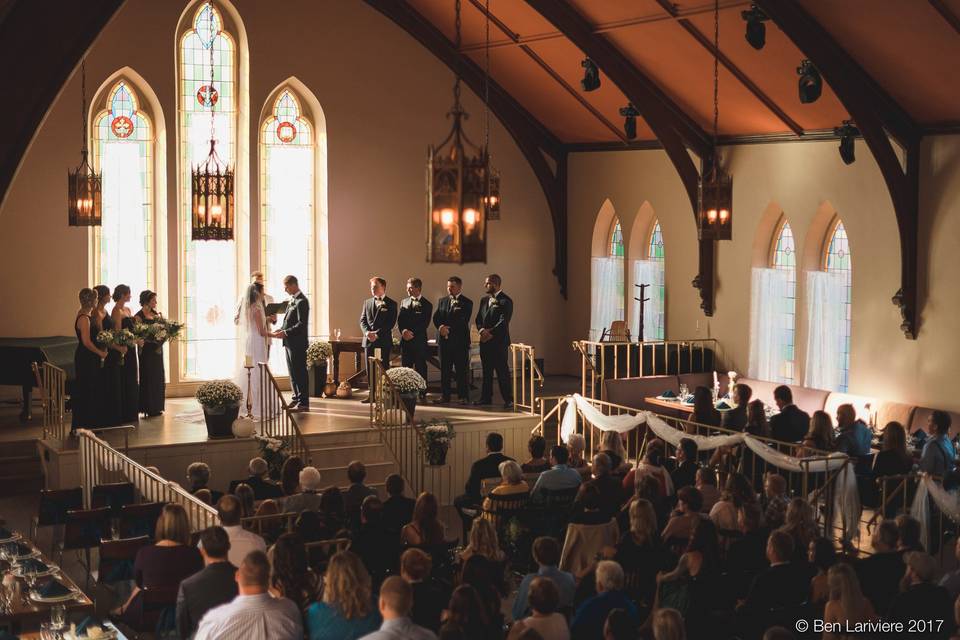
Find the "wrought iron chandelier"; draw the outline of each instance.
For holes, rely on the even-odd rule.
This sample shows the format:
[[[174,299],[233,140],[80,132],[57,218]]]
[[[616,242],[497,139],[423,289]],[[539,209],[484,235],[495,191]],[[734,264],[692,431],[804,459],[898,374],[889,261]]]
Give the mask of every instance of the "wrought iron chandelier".
[[[698,229],[700,239],[725,240],[732,240],[733,205],[732,194],[733,184],[732,177],[722,170],[718,147],[719,94],[719,0],[715,0],[714,13],[714,54],[713,87],[714,116],[713,121],[713,146],[711,155],[705,159],[698,192]]]
[[[82,131],[81,163],[72,171],[68,170],[68,226],[100,226],[102,222],[102,174],[96,173],[88,161],[87,117],[86,108],[85,79],[85,59],[81,64],[81,109]]]
[[[215,114],[214,109],[219,96],[214,86],[214,48],[216,37],[214,22],[214,5],[208,2],[210,82],[208,86],[200,88],[197,98],[210,105],[210,150],[206,160],[193,168],[191,178],[192,240],[233,240],[235,211],[234,206],[234,173],[232,168],[219,157],[216,150]]]

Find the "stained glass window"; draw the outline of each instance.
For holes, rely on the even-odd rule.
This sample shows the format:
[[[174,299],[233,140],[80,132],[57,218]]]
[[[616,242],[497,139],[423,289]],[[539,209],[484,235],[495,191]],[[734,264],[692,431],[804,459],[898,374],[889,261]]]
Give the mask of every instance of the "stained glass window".
[[[780,311],[777,315],[781,323],[777,330],[782,333],[781,339],[776,342],[782,349],[779,381],[789,383],[795,380],[795,318],[796,296],[796,250],[794,238],[790,224],[784,219],[776,236],[771,262],[773,268],[782,269],[787,275],[787,288],[781,300],[777,301]]]
[[[220,159],[232,166],[236,164],[235,144],[237,109],[237,73],[235,40],[225,31],[221,14],[211,4],[204,4],[196,12],[190,29],[181,36],[179,50],[180,80],[178,106],[180,119],[181,195],[180,199],[182,260],[181,277],[182,312],[186,325],[184,339],[180,340],[183,363],[183,378],[199,379],[230,377],[234,371],[237,355],[235,317],[238,298],[237,266],[238,250],[237,241],[192,241],[191,236],[190,188],[192,167],[204,160],[209,152],[211,135],[211,102],[214,106],[216,147]],[[210,85],[210,52],[212,47],[213,53],[214,79],[212,92]]]
[[[842,274],[846,280],[845,318],[840,368],[841,372],[841,380],[840,391],[847,391],[849,379],[852,313],[852,265],[848,238],[843,223],[838,218],[831,234],[825,258],[824,265],[826,271]]]
[[[665,336],[665,293],[664,270],[665,265],[664,254],[664,245],[661,227],[658,220],[655,220],[651,232],[648,247],[648,259],[659,264],[659,271],[656,284],[652,287],[653,291],[648,296],[656,311],[654,324],[650,338],[656,340],[663,340]]]
[[[283,280],[286,275],[295,275],[308,300],[314,298],[314,190],[315,142],[312,124],[303,116],[299,100],[290,89],[284,89],[279,95],[261,129],[261,264],[264,275],[266,292],[275,297],[283,297]],[[282,349],[271,349],[270,365],[273,372],[286,373],[286,364]]]
[[[615,218],[610,234],[609,253],[610,257],[622,262],[625,254],[622,229],[619,219]],[[621,267],[616,272],[615,282],[610,285],[616,289],[616,299],[617,303],[615,319],[622,320],[625,318],[625,300],[623,268]]]
[[[112,287],[122,283],[131,287],[135,302],[143,289],[154,289],[153,176],[153,130],[149,117],[139,109],[140,101],[134,89],[126,81],[120,80],[107,93],[103,109],[93,119],[92,163],[103,175],[103,226],[94,228],[94,271],[96,283]]]

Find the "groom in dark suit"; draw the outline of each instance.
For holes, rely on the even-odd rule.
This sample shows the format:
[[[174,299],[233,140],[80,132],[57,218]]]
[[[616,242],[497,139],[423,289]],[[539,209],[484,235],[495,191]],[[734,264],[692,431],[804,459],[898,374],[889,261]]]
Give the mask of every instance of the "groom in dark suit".
[[[453,377],[455,371],[457,392],[460,404],[467,404],[469,400],[469,355],[471,343],[470,325],[472,314],[473,302],[462,294],[462,280],[457,276],[451,276],[447,281],[448,295],[439,299],[433,318],[433,323],[437,330],[438,347],[441,366],[441,384],[442,394],[441,403],[449,403],[451,399]]]
[[[385,295],[387,281],[381,277],[371,277],[370,282],[370,289],[372,297],[364,301],[360,322],[363,333],[363,340],[362,344],[367,358],[374,357],[378,348],[380,352],[380,358],[384,369],[388,369],[390,364],[392,345],[392,331],[397,321],[398,309],[396,302]]]
[[[284,278],[284,289],[291,297],[288,303],[281,330],[274,333],[275,337],[282,338],[293,393],[292,403],[298,412],[309,410],[309,397],[306,353],[308,344],[309,304],[308,300],[299,288],[297,278],[291,274]]]
[[[510,342],[509,327],[513,311],[513,300],[501,290],[502,281],[499,275],[492,274],[486,278],[484,285],[487,295],[481,299],[476,319],[476,325],[480,333],[480,353],[483,371],[481,398],[474,404],[487,405],[492,404],[493,376],[495,372],[505,409],[513,408],[512,381],[507,361]]]
[[[408,278],[406,285],[408,297],[401,301],[399,309],[397,325],[401,335],[400,349],[402,356],[402,366],[414,368],[426,381],[427,377],[427,330],[432,318],[433,306],[430,301],[422,297],[422,281],[418,278]],[[427,392],[423,392],[420,396],[425,396]]]

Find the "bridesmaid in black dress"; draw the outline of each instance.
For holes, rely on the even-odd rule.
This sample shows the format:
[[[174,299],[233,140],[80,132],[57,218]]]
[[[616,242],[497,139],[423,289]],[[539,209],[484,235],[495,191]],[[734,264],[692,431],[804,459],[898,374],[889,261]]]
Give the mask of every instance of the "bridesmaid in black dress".
[[[97,295],[91,288],[82,288],[79,293],[80,308],[75,318],[75,330],[78,341],[74,357],[75,371],[75,384],[71,398],[72,414],[71,435],[79,428],[90,428],[98,426],[97,406],[99,399],[100,361],[107,357],[107,351],[93,342],[91,315],[96,307]]]
[[[139,414],[140,394],[138,376],[138,364],[135,350],[127,352],[122,361],[120,379],[121,397],[120,418],[122,423],[138,422]],[[112,323],[115,328],[132,330],[134,323],[133,315],[127,306],[131,299],[131,288],[123,283],[114,287],[113,298],[115,304],[111,313]],[[142,341],[138,341],[138,346],[142,346]]]
[[[165,375],[163,357],[163,343],[145,341],[139,352],[140,376],[139,399],[139,411],[149,417],[161,415],[164,409],[165,397]],[[161,313],[156,310],[157,304],[157,294],[148,289],[140,293],[139,301],[142,308],[135,316],[135,321],[144,324],[153,324],[163,319]]]
[[[97,415],[96,426],[101,427],[115,426],[121,422],[121,378],[120,355],[126,348],[113,345],[106,345],[96,341],[96,336],[101,331],[113,331],[113,323],[111,315],[106,311],[105,307],[111,300],[111,291],[106,285],[97,285],[94,289],[97,295],[97,306],[91,316],[91,321],[95,343],[99,349],[106,349],[108,354],[103,367],[100,369],[99,400]]]

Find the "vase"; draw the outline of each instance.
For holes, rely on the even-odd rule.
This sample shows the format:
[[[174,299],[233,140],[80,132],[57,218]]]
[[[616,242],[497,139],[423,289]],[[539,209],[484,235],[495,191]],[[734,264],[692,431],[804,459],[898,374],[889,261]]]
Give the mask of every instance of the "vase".
[[[431,445],[427,451],[427,463],[431,466],[441,466],[446,464],[446,459],[449,448],[449,445],[438,445]]]
[[[336,397],[342,399],[349,399],[352,395],[352,388],[348,382],[345,381],[340,383],[336,390]]]
[[[329,381],[324,385],[324,396],[328,398],[336,397],[337,393],[337,386],[335,382]]]
[[[245,417],[240,417],[232,424],[232,432],[235,437],[240,438],[251,438],[256,429],[256,423],[253,419]]]
[[[324,359],[321,363],[317,363],[308,370],[308,385],[310,397],[323,397],[325,387],[327,383],[327,363]]]
[[[409,421],[412,423],[419,395],[417,392],[406,392],[404,393],[399,393],[399,396],[403,405],[406,410],[409,417]]]
[[[234,406],[220,407],[203,407],[205,421],[209,439],[234,438],[232,429],[233,423],[237,420],[240,409],[239,405]]]

